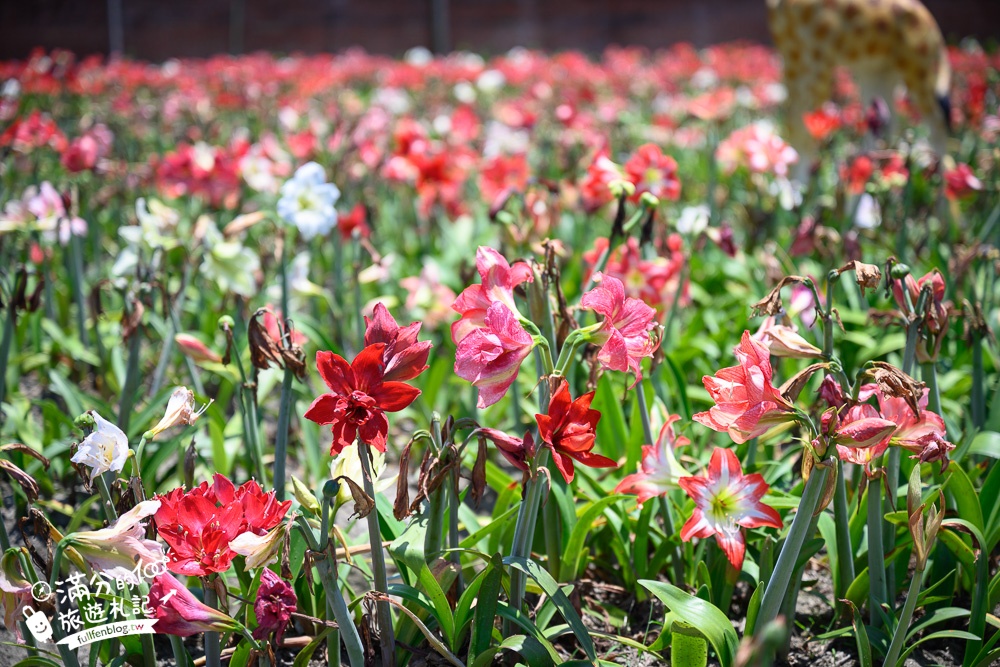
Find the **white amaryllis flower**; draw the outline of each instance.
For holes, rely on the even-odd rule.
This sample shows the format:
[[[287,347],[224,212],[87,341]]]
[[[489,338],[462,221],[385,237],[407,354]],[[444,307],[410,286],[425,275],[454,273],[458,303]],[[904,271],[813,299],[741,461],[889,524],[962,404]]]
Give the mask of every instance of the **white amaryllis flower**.
[[[209,403],[199,409],[195,409],[194,393],[184,386],[175,388],[168,402],[164,416],[155,426],[146,432],[145,437],[150,440],[154,439],[161,432],[174,426],[187,425],[193,424],[202,413],[207,410]]]
[[[134,585],[139,584],[149,570],[166,561],[162,545],[154,540],[146,539],[144,519],[154,515],[162,503],[158,500],[142,501],[120,517],[111,525],[104,529],[74,533],[68,536],[68,540],[92,568],[101,572],[109,578],[120,578]]]
[[[246,571],[259,568],[267,565],[276,559],[282,543],[282,539],[286,530],[285,526],[280,525],[263,535],[257,535],[250,530],[239,535],[230,542],[229,547],[233,552],[246,557],[245,566]]]
[[[123,431],[114,424],[106,420],[92,410],[87,413],[94,419],[94,429],[79,445],[77,451],[71,459],[72,462],[85,465],[91,468],[91,480],[108,471],[119,472],[123,469],[130,450],[127,437]]]
[[[323,168],[315,162],[309,162],[297,169],[292,178],[283,184],[280,191],[281,195],[277,205],[277,212],[285,221],[296,226],[304,239],[309,240],[318,235],[325,235],[336,225],[338,217],[334,206],[340,196],[340,192],[336,185],[326,182]]]
[[[346,477],[350,479],[360,486],[363,485],[363,474],[358,447],[346,447],[332,459],[330,466],[331,478]],[[372,470],[374,491],[379,492],[387,489],[395,484],[397,476],[393,475],[384,479],[380,477],[386,468],[385,459],[385,454],[376,450],[372,450],[373,463]],[[349,486],[341,482],[336,502],[338,506],[353,500]]]

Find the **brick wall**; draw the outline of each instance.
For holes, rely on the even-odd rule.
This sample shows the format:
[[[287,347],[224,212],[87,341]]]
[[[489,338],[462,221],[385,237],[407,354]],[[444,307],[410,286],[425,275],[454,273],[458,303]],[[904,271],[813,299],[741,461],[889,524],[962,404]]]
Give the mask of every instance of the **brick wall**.
[[[398,54],[415,45],[432,46],[432,4],[445,5],[448,13],[444,26],[449,46],[493,54],[517,45],[596,52],[609,44],[633,44],[655,47],[678,41],[690,41],[700,45],[739,38],[768,41],[763,0],[364,0],[120,0],[123,7],[124,48],[127,55],[156,61],[173,56],[204,56],[240,47],[245,51],[337,51],[357,44],[372,52]],[[1,0],[0,5],[0,58],[24,57],[34,46],[67,48],[82,54],[108,52],[108,0]],[[989,40],[1000,37],[1000,0],[924,0],[951,39],[970,35]],[[242,9],[243,23],[231,21]]]

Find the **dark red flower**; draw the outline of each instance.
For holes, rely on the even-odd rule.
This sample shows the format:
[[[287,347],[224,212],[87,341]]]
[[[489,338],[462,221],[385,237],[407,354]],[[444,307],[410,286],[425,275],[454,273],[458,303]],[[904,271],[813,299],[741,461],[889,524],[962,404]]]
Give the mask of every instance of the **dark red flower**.
[[[405,327],[400,327],[383,304],[380,302],[375,305],[372,318],[365,317],[366,328],[365,337],[365,344],[370,345],[378,343],[385,343],[383,358],[385,364],[384,381],[403,381],[415,378],[428,368],[427,359],[432,345],[431,341],[418,342],[417,338],[421,327],[421,322],[414,322]]]
[[[317,423],[332,426],[333,438],[330,455],[335,455],[354,442],[356,436],[384,453],[388,428],[385,412],[396,412],[410,405],[421,392],[400,381],[384,381],[386,366],[384,359],[385,343],[375,343],[365,347],[350,364],[342,357],[331,352],[321,351],[317,353],[316,363],[320,375],[332,392],[317,397],[305,413],[306,418]]]
[[[606,468],[613,468],[618,465],[615,461],[592,452],[596,435],[596,428],[601,416],[600,412],[590,408],[594,395],[593,390],[572,401],[567,381],[563,380],[551,400],[547,414],[536,414],[540,439],[549,446],[555,464],[567,483],[572,482],[574,475],[574,460],[589,467]]]
[[[280,645],[286,628],[290,622],[292,613],[296,611],[297,598],[292,587],[266,567],[262,572],[257,598],[254,604],[254,611],[259,625],[253,630],[253,637],[258,640],[266,638],[270,633],[275,633],[275,645]]]

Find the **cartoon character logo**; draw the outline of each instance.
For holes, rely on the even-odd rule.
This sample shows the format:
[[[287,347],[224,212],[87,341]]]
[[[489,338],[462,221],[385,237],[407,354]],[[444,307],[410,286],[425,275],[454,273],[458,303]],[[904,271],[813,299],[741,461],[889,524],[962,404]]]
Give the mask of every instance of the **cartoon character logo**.
[[[24,607],[25,623],[35,640],[41,643],[51,643],[53,638],[53,630],[47,617],[30,607]]]

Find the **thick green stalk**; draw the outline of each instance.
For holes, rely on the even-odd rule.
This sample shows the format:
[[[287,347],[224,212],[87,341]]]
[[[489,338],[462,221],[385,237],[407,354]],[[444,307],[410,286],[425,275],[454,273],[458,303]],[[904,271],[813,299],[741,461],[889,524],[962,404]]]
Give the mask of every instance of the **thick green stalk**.
[[[174,662],[177,667],[187,667],[190,663],[189,657],[183,644],[183,640],[181,637],[174,635],[169,635],[172,652],[174,656]]]
[[[233,349],[232,358],[236,365],[241,380],[240,389],[240,405],[243,418],[244,434],[251,465],[261,483],[266,480],[259,437],[254,391],[251,387],[238,351]],[[229,332],[230,344],[235,347],[234,336]]]
[[[450,479],[447,485],[449,509],[449,537],[450,559],[457,569],[456,588],[456,596],[461,596],[464,590],[464,581],[462,571],[460,548],[459,527],[459,509],[458,486],[460,475],[459,467],[455,466],[451,471]]]
[[[375,590],[388,596],[387,575],[377,509],[373,509],[367,516],[369,539],[371,547],[372,567],[375,579]],[[380,644],[382,652],[382,663],[384,667],[392,667],[395,663],[395,644],[390,606],[388,602],[377,602],[377,611]],[[370,446],[366,443],[358,440],[359,456],[361,461],[365,493],[373,499],[375,495],[372,472]]]
[[[915,571],[913,575],[900,617],[892,638],[883,667],[895,667],[908,630],[920,591],[923,571]]]
[[[286,498],[285,486],[287,451],[292,405],[292,384],[294,373],[286,362],[284,370],[279,407],[279,413],[275,443],[274,486],[277,498],[282,501]],[[293,239],[291,232],[286,238],[282,248],[280,259],[282,321],[279,328],[286,333],[281,343],[284,348],[291,347],[291,331],[286,329],[286,323],[290,320],[287,257],[289,250],[289,244]]]
[[[154,397],[162,386],[174,349],[174,336],[179,330],[179,322],[178,313],[182,312],[186,290],[190,277],[192,264],[190,262],[185,265],[180,288],[175,301],[170,307],[167,325],[167,334],[163,341],[159,359],[150,386],[149,395]],[[196,372],[192,372],[192,380],[200,396],[205,394]],[[193,366],[193,362],[185,355],[190,370]]]
[[[112,499],[107,481],[104,474],[100,474],[95,477],[95,482],[102,500],[102,509],[109,523],[114,523],[118,517],[116,509]],[[110,476],[112,473],[104,473]]]
[[[928,389],[928,402],[927,409],[940,415],[941,413],[941,406],[940,391],[937,379],[936,362],[928,362],[921,365],[921,376]]]
[[[836,593],[836,600],[844,599],[848,588],[855,578],[854,557],[854,551],[851,539],[849,525],[850,521],[843,462],[837,457],[837,475],[834,498],[834,513],[838,562],[838,587]],[[838,602],[838,607],[842,604]]]
[[[881,627],[881,619],[883,618],[882,605],[889,600],[886,583],[886,572],[883,537],[882,533],[884,516],[883,512],[881,480],[875,479],[868,483],[868,557],[870,588],[869,593],[869,606],[870,624],[874,627]]]
[[[128,355],[125,379],[119,403],[118,424],[119,428],[127,434],[140,378],[139,372],[142,339],[139,326],[132,333],[128,341]]]
[[[985,380],[982,345],[982,335],[977,328],[972,335],[972,364],[973,378],[971,392],[971,410],[973,427],[977,429],[982,429],[985,422],[986,415]]]
[[[74,301],[76,308],[76,319],[80,340],[85,349],[89,349],[90,341],[89,330],[86,326],[86,316],[85,303],[83,295],[83,266],[81,242],[81,237],[71,233],[70,240],[70,255],[71,269],[73,273],[72,289]]]
[[[530,557],[530,551],[541,494],[541,489],[544,483],[537,471],[547,464],[549,450],[542,448],[536,456],[534,475],[525,483],[524,495],[515,524],[515,530],[511,550],[511,557]],[[512,568],[510,575],[511,580],[510,589],[510,605],[513,609],[521,610],[526,582],[524,573],[520,569]],[[505,618],[504,623],[504,636],[510,636],[513,632],[513,626]]]
[[[805,542],[809,537],[808,533],[829,473],[829,467],[825,465],[817,465],[813,469],[809,478],[804,487],[799,507],[780,552],[773,572],[767,583],[755,625],[758,633],[776,618],[782,605],[800,553]]]
[[[13,294],[9,294],[7,302],[6,316],[4,320],[2,339],[0,339],[0,403],[2,403],[4,398],[6,385],[6,372],[12,343],[14,335],[16,316]]]
[[[436,557],[441,552],[443,547],[444,521],[446,513],[446,489],[442,486],[431,491],[428,508],[428,523],[425,538],[424,553],[429,558]],[[442,456],[443,448],[440,417],[435,411],[432,415],[431,424],[431,440],[435,456]]]
[[[221,667],[221,651],[220,636],[218,632],[204,632],[204,641],[206,664],[207,667]],[[203,580],[203,591],[204,603],[208,606],[214,609],[218,609],[218,601],[212,576]]]

